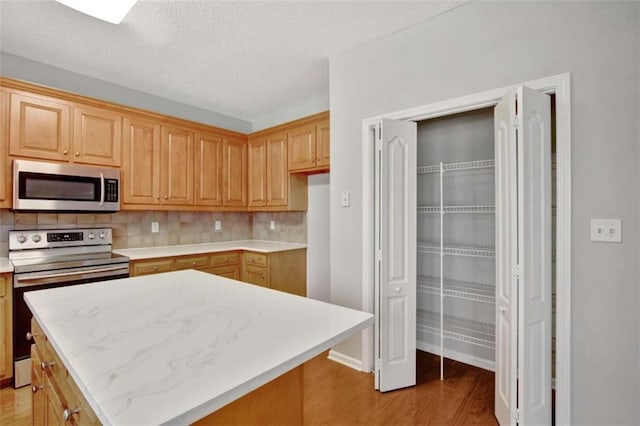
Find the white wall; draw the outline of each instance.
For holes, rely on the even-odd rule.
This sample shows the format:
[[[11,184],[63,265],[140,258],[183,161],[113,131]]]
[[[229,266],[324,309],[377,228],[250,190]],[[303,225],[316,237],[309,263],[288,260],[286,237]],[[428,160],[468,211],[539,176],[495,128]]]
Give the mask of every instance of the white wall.
[[[572,182],[573,188],[572,237],[572,421],[576,424],[640,424],[639,318],[640,304],[638,272],[639,249],[638,230],[640,214],[638,200],[639,118],[640,34],[639,3],[633,2],[471,2],[421,24],[333,58],[330,63],[331,134],[332,142],[331,229],[331,296],[333,302],[356,308],[361,307],[362,197],[361,120],[368,117],[566,72],[572,75]],[[624,224],[624,242],[620,244],[593,243],[589,239],[589,221],[591,217],[620,217]],[[336,347],[338,351],[355,358],[361,357],[360,339],[356,338]],[[347,190],[352,193],[352,208],[340,208],[340,193]]]
[[[27,59],[19,56],[0,51],[0,75],[38,84],[82,95],[163,114],[177,117],[244,133],[252,132],[252,126],[250,122],[226,115],[192,106],[115,84],[76,73],[63,69]]]
[[[311,175],[308,179],[307,243],[307,297],[328,302],[330,298],[330,219],[329,205],[330,185],[330,173]]]

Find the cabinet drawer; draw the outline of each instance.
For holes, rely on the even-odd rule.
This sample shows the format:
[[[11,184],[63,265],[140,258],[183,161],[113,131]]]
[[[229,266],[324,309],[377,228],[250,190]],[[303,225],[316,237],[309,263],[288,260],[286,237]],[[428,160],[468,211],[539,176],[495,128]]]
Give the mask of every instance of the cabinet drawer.
[[[266,254],[257,253],[249,252],[244,253],[244,264],[247,265],[267,267],[268,263],[268,258]]]
[[[132,275],[137,276],[158,273],[164,272],[168,272],[172,270],[172,259],[165,259],[163,260],[141,261],[133,263],[133,271]]]
[[[209,255],[200,255],[198,256],[192,256],[177,258],[175,260],[174,266],[174,270],[193,269],[209,268]]]
[[[213,267],[227,265],[235,265],[240,263],[240,253],[236,252],[221,252],[223,253],[218,253],[211,255],[211,266]]]
[[[5,288],[6,288],[6,284],[10,281],[9,276],[11,275],[7,274],[0,274],[0,297],[3,297],[7,295]]]

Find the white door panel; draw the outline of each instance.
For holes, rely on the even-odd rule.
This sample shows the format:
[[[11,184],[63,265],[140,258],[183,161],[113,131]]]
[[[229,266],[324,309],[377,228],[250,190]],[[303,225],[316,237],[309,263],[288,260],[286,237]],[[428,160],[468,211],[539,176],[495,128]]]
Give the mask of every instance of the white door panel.
[[[376,137],[377,150],[376,163],[376,248],[380,253],[376,275],[376,295],[379,318],[376,324],[377,358],[376,387],[384,391],[415,385],[416,381],[416,236],[416,169],[416,123],[383,119],[377,128]]]
[[[517,408],[516,384],[517,360],[517,281],[514,274],[514,267],[517,263],[517,162],[515,117],[516,113],[516,93],[514,91],[507,94],[496,106],[494,110],[495,145],[496,253],[496,306],[495,415],[502,426],[510,425],[513,421],[512,414]]]
[[[519,335],[522,336],[519,351],[519,402],[521,425],[551,425],[551,213],[551,155],[550,100],[549,96],[524,87],[518,87],[519,123],[518,147],[519,155],[519,260],[521,272],[519,299]]]

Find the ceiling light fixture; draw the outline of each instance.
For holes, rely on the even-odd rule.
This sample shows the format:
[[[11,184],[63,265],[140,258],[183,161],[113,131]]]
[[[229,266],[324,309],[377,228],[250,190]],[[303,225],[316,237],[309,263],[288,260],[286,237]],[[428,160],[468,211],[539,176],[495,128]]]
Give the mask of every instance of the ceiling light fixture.
[[[115,24],[119,24],[124,18],[135,4],[138,0],[55,0],[58,2],[76,10],[99,19]]]

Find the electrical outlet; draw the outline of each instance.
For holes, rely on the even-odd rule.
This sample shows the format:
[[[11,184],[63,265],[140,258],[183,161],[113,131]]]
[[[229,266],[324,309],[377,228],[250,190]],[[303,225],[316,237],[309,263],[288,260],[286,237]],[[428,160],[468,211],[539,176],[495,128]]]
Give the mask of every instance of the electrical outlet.
[[[621,219],[591,219],[591,241],[610,242],[622,242],[622,236]]]
[[[151,232],[154,233],[158,233],[159,231],[159,223],[157,222],[152,222],[151,225]]]
[[[221,222],[220,220],[216,220],[214,223],[214,228],[216,231],[220,231],[221,229]]]
[[[275,225],[275,221],[271,220],[269,225],[269,229],[271,230],[275,230],[276,226]]]

